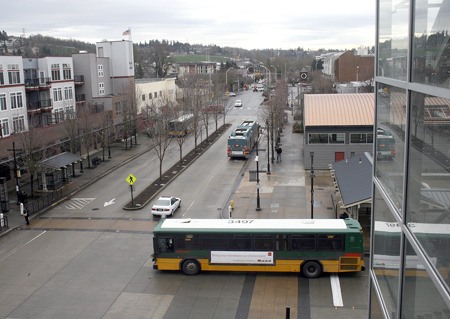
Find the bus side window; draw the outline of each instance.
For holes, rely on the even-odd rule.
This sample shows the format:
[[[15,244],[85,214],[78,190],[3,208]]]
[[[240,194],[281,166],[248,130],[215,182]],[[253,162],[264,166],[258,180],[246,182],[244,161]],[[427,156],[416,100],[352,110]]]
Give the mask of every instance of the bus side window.
[[[160,253],[169,252],[174,252],[174,242],[172,238],[159,238],[158,241],[158,250]]]
[[[343,249],[343,236],[341,235],[319,235],[318,238],[318,250],[323,251],[342,251]]]
[[[287,243],[288,243],[287,239],[287,235],[276,235],[275,249],[278,251],[283,251],[288,250],[288,246]]]
[[[305,251],[315,251],[316,249],[316,244],[315,235],[292,235],[291,244],[292,242],[292,250]]]

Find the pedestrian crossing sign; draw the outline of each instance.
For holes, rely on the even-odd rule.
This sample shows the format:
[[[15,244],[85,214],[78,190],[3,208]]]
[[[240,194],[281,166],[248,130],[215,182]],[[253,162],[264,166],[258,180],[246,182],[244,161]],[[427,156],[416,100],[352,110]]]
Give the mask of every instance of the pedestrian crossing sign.
[[[126,181],[129,185],[133,185],[136,182],[137,178],[132,174],[129,174],[127,178],[126,177]]]

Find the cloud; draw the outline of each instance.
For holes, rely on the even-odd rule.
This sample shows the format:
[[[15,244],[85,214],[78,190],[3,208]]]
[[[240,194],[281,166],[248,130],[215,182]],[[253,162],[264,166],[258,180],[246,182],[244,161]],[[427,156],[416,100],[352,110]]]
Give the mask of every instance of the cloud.
[[[62,4],[56,0],[41,0],[31,7],[27,0],[15,0],[2,3],[3,11],[9,13],[2,18],[6,33],[18,35],[24,30],[26,35],[35,34],[82,40],[94,43],[105,39],[117,40],[122,38],[122,32],[131,26],[133,42],[142,42],[155,39],[173,40],[195,44],[212,44],[250,49],[273,48],[288,49],[302,47],[306,49],[325,48],[350,48],[362,45],[375,45],[375,3],[371,0],[347,0],[343,2],[328,0],[318,0],[313,2],[280,0],[271,4],[246,1],[229,0],[219,5],[214,1],[198,0],[188,1],[172,0],[169,6],[166,1],[158,0],[149,1],[143,0],[120,1],[116,0],[77,1]]]

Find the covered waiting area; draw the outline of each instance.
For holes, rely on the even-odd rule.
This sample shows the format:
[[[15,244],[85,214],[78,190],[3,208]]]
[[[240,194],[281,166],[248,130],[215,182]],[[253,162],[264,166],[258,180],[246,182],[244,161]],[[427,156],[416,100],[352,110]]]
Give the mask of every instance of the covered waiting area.
[[[67,152],[63,152],[65,153],[58,154],[52,157],[46,159],[40,162],[41,166],[47,168],[47,172],[41,174],[40,178],[38,180],[39,189],[45,190],[49,190],[56,189],[62,186],[62,184],[68,182],[70,178],[75,176],[75,165],[77,162],[82,160],[81,156]],[[82,164],[81,166],[80,166],[82,171]]]
[[[373,164],[371,155],[367,152],[361,155],[349,158],[330,164],[330,171],[334,181],[335,192],[340,196],[339,206],[341,209],[345,209],[346,213],[351,217],[355,219],[359,219],[359,212],[361,208],[369,209],[372,201],[372,168]]]

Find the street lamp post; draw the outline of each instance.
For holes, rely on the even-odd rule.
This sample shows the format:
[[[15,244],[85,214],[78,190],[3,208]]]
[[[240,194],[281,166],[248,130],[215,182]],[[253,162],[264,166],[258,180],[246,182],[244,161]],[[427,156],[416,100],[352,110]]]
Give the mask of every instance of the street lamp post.
[[[266,85],[270,86],[271,82],[270,70],[265,66],[261,64],[262,67],[265,68],[265,69],[268,73],[268,84]]]
[[[256,157],[255,157],[257,172],[257,204],[256,211],[260,211],[261,210],[260,203],[260,191],[259,168],[259,162],[258,145],[258,141],[256,144]]]
[[[13,152],[14,166],[14,173],[16,185],[17,204],[20,204],[20,189],[19,184],[20,172],[18,169],[16,154],[16,151],[22,151],[22,149],[16,149],[15,146],[15,142],[13,142],[13,148],[7,150]]]
[[[356,82],[356,93],[359,93],[359,82],[358,84],[359,80],[359,64],[357,67],[356,80],[357,84]]]
[[[271,67],[273,67],[275,71],[275,83],[277,80],[277,68],[275,66],[271,65]]]
[[[233,70],[233,67],[231,67],[227,69],[225,73],[226,75],[226,86],[228,92],[228,80],[227,76],[228,70],[229,72],[232,68]]]
[[[310,152],[311,162],[311,173],[310,171],[311,177],[311,219],[314,219],[314,213],[313,215],[314,207],[314,185],[313,187],[314,179],[314,170],[313,166],[314,152]]]
[[[266,119],[267,138],[267,175],[269,175],[271,174],[270,167],[270,136],[269,121],[270,120]]]

